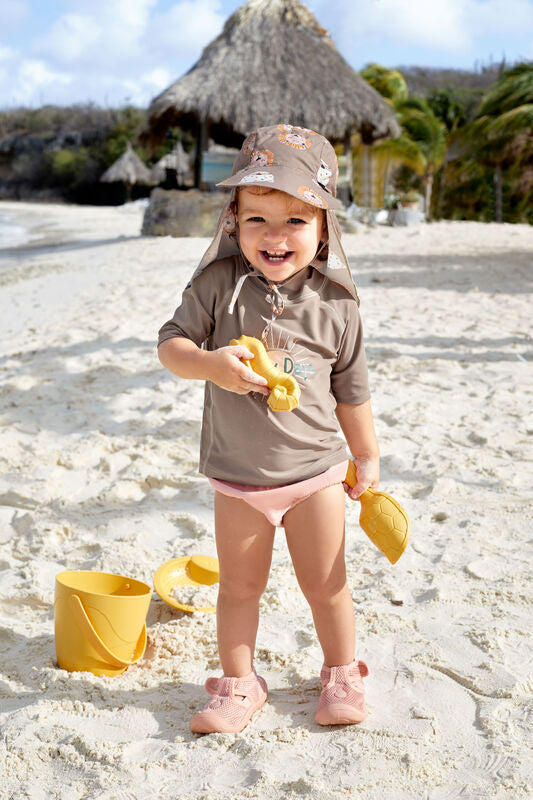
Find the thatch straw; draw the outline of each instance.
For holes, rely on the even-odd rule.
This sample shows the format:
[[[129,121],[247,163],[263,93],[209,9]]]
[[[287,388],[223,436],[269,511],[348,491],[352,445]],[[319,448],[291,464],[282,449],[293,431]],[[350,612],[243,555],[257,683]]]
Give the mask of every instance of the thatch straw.
[[[126,150],[104,173],[100,178],[100,182],[122,182],[129,186],[138,183],[150,185],[152,182],[149,170],[133,150],[129,141]]]
[[[221,34],[205,48],[199,61],[181,78],[154,99],[148,110],[146,127],[140,137],[144,143],[154,145],[161,140],[168,128],[177,125],[183,129],[197,131],[200,120],[209,122],[209,135],[216,141],[231,146],[240,146],[243,136],[257,127],[282,122],[314,129],[334,141],[343,141],[352,132],[359,131],[366,143],[385,137],[399,135],[400,130],[392,109],[374,89],[355,72],[338,52],[326,30],[321,27],[309,9],[296,0],[250,0],[228,19]]]

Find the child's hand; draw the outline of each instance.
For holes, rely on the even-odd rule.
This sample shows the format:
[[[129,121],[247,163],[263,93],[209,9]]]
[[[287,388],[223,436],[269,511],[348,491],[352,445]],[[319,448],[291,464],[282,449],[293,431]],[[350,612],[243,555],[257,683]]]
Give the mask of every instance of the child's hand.
[[[251,391],[258,392],[267,396],[270,394],[266,379],[242,363],[241,359],[254,359],[254,354],[245,347],[240,346],[227,346],[209,352],[209,372],[208,379],[223,389],[240,394],[246,394]]]
[[[377,489],[379,484],[380,464],[379,457],[371,458],[354,457],[352,460],[356,468],[357,482],[353,488],[344,482],[343,483],[344,490],[352,500],[359,498],[367,488]]]

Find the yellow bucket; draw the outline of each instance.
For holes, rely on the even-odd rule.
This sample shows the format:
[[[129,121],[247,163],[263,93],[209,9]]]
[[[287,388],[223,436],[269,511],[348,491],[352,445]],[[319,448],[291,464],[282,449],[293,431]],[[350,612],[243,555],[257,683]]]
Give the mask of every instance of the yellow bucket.
[[[59,667],[69,671],[89,671],[96,675],[116,676],[124,672],[128,666],[137,662],[144,654],[146,647],[146,617],[151,598],[151,588],[145,583],[118,575],[89,571],[66,571],[56,575],[54,609],[56,654]]]

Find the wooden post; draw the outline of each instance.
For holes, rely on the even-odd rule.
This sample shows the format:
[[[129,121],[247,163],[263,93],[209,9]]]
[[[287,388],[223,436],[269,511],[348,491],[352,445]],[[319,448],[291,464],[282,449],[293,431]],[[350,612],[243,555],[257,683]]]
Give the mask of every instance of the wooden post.
[[[494,175],[495,204],[495,221],[499,223],[503,222],[503,191],[502,170],[501,165],[497,164]]]
[[[344,153],[346,160],[348,190],[347,205],[350,205],[353,201],[353,169],[352,154],[351,133],[347,133],[344,142]]]
[[[196,136],[196,145],[194,171],[194,188],[201,188],[202,158],[203,152],[207,149],[208,141],[208,124],[206,118],[198,121]]]
[[[371,146],[367,144],[363,143],[361,147],[361,153],[362,191],[362,204],[364,208],[372,208],[372,169]]]

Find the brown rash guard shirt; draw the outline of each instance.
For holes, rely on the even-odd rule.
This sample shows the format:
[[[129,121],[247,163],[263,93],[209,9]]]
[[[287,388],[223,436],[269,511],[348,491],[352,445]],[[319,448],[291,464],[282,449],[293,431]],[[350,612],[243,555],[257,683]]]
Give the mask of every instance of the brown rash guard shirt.
[[[243,334],[261,339],[264,332],[267,351],[277,367],[294,376],[299,383],[301,395],[298,407],[290,412],[273,412],[267,404],[267,397],[256,392],[240,395],[223,389],[206,380],[200,454],[200,472],[209,477],[250,485],[274,486],[298,482],[318,475],[346,458],[346,444],[340,436],[335,411],[336,403],[361,404],[370,398],[361,322],[357,304],[347,290],[311,267],[305,268],[277,286],[284,303],[282,314],[273,316],[268,282],[236,255],[209,264],[186,288],[172,319],[160,328],[158,344],[175,337],[184,337],[209,350],[222,348]],[[238,279],[249,272],[241,287],[232,314],[228,310]]]

